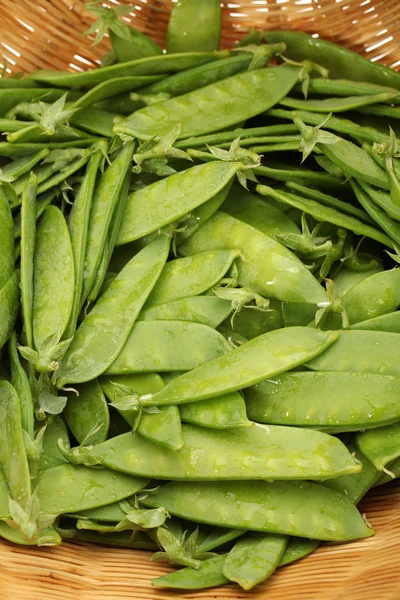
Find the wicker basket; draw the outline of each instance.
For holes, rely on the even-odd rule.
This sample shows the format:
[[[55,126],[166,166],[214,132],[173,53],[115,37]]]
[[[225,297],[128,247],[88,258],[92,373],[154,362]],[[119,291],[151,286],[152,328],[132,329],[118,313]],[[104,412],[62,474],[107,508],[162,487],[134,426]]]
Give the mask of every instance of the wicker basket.
[[[229,586],[196,593],[181,593],[156,590],[151,587],[151,579],[169,571],[169,567],[149,562],[149,553],[66,542],[59,548],[36,548],[18,547],[0,540],[0,600],[101,600],[167,600],[172,598],[235,599],[244,598],[278,600],[398,600],[400,596],[400,482],[394,483],[372,491],[359,506],[377,532],[373,538],[345,545],[321,547],[311,556],[276,572],[271,579],[251,593],[240,591],[237,587]],[[400,30],[400,0],[259,0],[244,2],[234,0],[229,4],[225,2],[221,46],[231,47],[250,26],[265,29],[300,29],[342,44],[379,62],[400,69],[400,45],[396,45]],[[82,0],[0,0],[0,64],[5,60],[8,72],[27,71],[42,68],[84,70],[95,66],[109,47],[106,39],[98,47],[82,34],[94,19],[86,10]],[[130,20],[137,27],[162,44],[164,40],[172,0],[136,0],[137,4]],[[109,0],[109,4],[118,4],[117,0]]]

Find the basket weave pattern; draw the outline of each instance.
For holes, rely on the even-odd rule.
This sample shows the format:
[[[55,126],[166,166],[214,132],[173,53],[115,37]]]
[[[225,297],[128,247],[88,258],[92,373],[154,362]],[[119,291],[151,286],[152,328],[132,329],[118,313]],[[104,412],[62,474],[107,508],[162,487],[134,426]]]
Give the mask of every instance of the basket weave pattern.
[[[158,590],[151,587],[151,578],[169,572],[170,567],[149,562],[150,554],[138,551],[102,547],[79,543],[65,543],[59,548],[35,548],[16,546],[0,540],[0,600],[41,600],[48,598],[55,600],[168,600],[173,598],[210,600],[214,599],[293,600],[400,600],[400,482],[394,482],[370,493],[360,506],[377,532],[375,536],[363,541],[338,546],[327,545],[318,549],[312,556],[277,571],[272,578],[249,594],[232,585],[196,593]],[[258,0],[251,2],[224,2],[221,47],[230,47],[252,27],[260,29],[300,29],[341,44],[364,55],[373,60],[400,70],[400,44],[395,45],[400,33],[400,0]],[[97,46],[91,46],[93,40],[81,35],[95,19],[84,7],[83,0],[0,0],[0,65],[6,64],[8,73],[46,68],[79,71],[94,67],[109,48],[108,38]],[[136,0],[135,11],[125,19],[163,46],[172,0]],[[109,0],[109,5],[129,3]]]

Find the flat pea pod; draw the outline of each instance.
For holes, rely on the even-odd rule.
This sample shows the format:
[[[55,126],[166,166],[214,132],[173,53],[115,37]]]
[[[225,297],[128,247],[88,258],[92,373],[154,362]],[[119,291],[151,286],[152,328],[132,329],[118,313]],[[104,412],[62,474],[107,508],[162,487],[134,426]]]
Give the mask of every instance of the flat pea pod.
[[[71,148],[81,148],[91,146],[94,142],[98,141],[98,138],[79,139],[68,142],[47,142],[46,144],[42,143],[20,143],[20,144],[5,142],[0,142],[0,156],[4,156],[8,158],[23,157],[42,150],[45,148],[51,151],[51,150]]]
[[[174,321],[138,321],[133,327],[124,345],[116,358],[106,371],[106,375],[153,372],[186,371],[213,360],[231,351],[231,346],[220,333],[205,325],[187,321]]]
[[[74,394],[69,395],[66,407],[63,412],[63,416],[69,428],[77,441],[81,444],[87,437],[93,445],[106,441],[108,432],[110,419],[107,403],[98,380],[94,380],[77,386],[78,396]]]
[[[363,271],[352,271],[346,268],[346,266],[342,266],[338,272],[331,278],[334,283],[334,287],[336,294],[340,297],[345,296],[348,292],[362,281],[374,275],[383,271],[383,266],[379,264],[370,269]]]
[[[340,212],[336,209],[331,207],[325,206],[314,200],[308,198],[306,199],[291,193],[275,190],[271,187],[263,185],[258,185],[256,189],[259,194],[273,198],[282,202],[285,202],[293,207],[309,214],[319,221],[328,222],[333,224],[350,230],[359,235],[364,235],[379,242],[388,247],[393,247],[393,242],[389,237],[376,228],[361,221],[351,215]]]
[[[8,382],[4,380],[0,382],[0,421],[1,425],[0,448],[0,461],[9,490],[12,499],[20,505],[25,511],[31,494],[31,482],[28,461],[23,438],[21,418],[20,401],[14,387]]]
[[[0,117],[4,117],[13,107],[21,102],[33,102],[31,101],[42,99],[48,102],[53,102],[65,94],[66,90],[54,89],[44,88],[32,88],[13,90],[15,89],[0,89],[0,104],[1,108],[0,113]]]
[[[156,305],[148,308],[144,307],[139,315],[138,320],[149,321],[163,320],[188,321],[200,323],[209,327],[216,328],[227,318],[231,311],[231,302],[214,296],[194,296]]]
[[[39,470],[51,468],[67,462],[58,449],[57,442],[61,439],[64,447],[70,448],[70,443],[68,430],[64,420],[60,415],[55,415],[52,420],[52,421],[47,424],[43,435],[42,444],[42,451],[39,460]]]
[[[307,367],[312,370],[321,371],[370,373],[396,377],[400,377],[400,370],[397,359],[397,353],[400,349],[400,342],[398,334],[378,331],[345,330],[340,332],[338,341],[328,350],[307,363]]]
[[[94,520],[100,522],[113,522],[117,523],[121,521],[126,517],[126,513],[121,509],[119,502],[115,502],[104,506],[98,507],[91,509],[80,511],[79,516],[81,518],[86,518]]]
[[[311,185],[320,188],[327,188],[331,191],[336,188],[340,189],[343,184],[343,180],[323,172],[319,172],[314,170],[308,169],[302,166],[284,165],[281,163],[269,161],[268,166],[264,165],[253,168],[255,175],[259,175],[271,179],[284,182],[289,181],[295,181],[300,184],[305,185]]]
[[[149,57],[126,62],[98,69],[77,73],[72,73],[67,71],[41,70],[29,74],[29,80],[35,81],[57,87],[73,88],[82,87],[91,87],[116,77],[128,77],[143,75],[155,75],[184,70],[202,64],[219,59],[218,53],[212,52],[193,52],[195,53],[173,54]],[[43,92],[43,88],[40,94],[36,93],[34,97],[42,96]],[[55,99],[62,95],[66,90],[60,92]],[[30,92],[36,92],[39,90],[30,90]],[[45,92],[50,91],[45,88]],[[225,52],[221,55],[225,56]],[[58,92],[58,90],[51,91]]]
[[[17,340],[15,332],[14,332],[11,337],[9,345],[9,352],[11,372],[11,382],[15,389],[20,400],[21,421],[22,429],[25,430],[32,440],[34,439],[34,405],[32,392],[27,374],[19,359],[17,348]]]
[[[374,221],[396,244],[400,244],[400,223],[387,215],[385,211],[375,204],[373,201],[357,182],[351,181],[350,183],[355,194],[359,202]]]
[[[244,535],[244,531],[240,529],[230,529],[215,527],[198,543],[197,549],[197,553],[209,552],[223,545]]]
[[[400,477],[400,459],[397,459],[388,465],[390,472],[386,473],[386,472],[382,473],[372,487],[376,487],[390,482],[395,478],[396,479]]]
[[[193,590],[210,588],[230,583],[223,573],[223,566],[228,555],[224,554],[202,561],[198,569],[187,567],[174,571],[166,575],[156,578],[152,580],[152,586],[161,588],[182,589]]]
[[[181,404],[195,400],[203,400],[247,387],[291,369],[308,361],[322,353],[338,339],[338,332],[324,332],[302,327],[292,327],[273,331],[262,335],[217,358],[186,373],[171,382],[158,393],[140,397],[143,405],[158,405],[176,403]]]
[[[355,96],[374,95],[386,92],[397,92],[397,96],[394,96],[390,102],[398,104],[400,101],[400,95],[396,89],[373,83],[366,81],[354,81],[347,79],[339,79],[317,78],[310,78],[308,93],[319,95],[340,96]]]
[[[120,473],[112,472],[106,469],[92,469],[82,466],[76,466],[69,464],[64,464],[52,468],[40,471],[36,481],[41,512],[45,514],[51,514],[56,515],[76,512],[105,505],[128,497],[140,490],[147,483],[143,480],[131,477]]]
[[[132,532],[128,531],[109,533],[105,534],[94,531],[86,530],[69,529],[65,530],[58,527],[57,529],[61,536],[67,540],[74,540],[88,542],[106,546],[124,548],[131,548],[143,550],[149,550],[153,551],[157,550],[158,545],[146,535],[146,533],[139,531],[136,533],[134,538],[132,541]]]
[[[372,104],[377,104],[383,102],[389,101],[399,93],[395,90],[393,91],[386,91],[372,95],[370,94],[363,96],[359,95],[347,97],[337,97],[322,99],[306,99],[308,100],[286,97],[279,102],[283,106],[299,110],[303,110],[321,113],[333,113],[351,111]]]
[[[306,556],[314,551],[318,547],[320,543],[318,540],[315,540],[304,538],[291,537],[289,540],[278,566],[281,567],[296,561]]]
[[[182,0],[173,7],[169,20],[166,41],[167,53],[173,53],[203,51],[212,51],[218,49],[221,27],[221,7],[218,0],[205,0],[200,4],[195,0]]]
[[[385,467],[392,461],[400,457],[400,423],[396,423],[386,426],[359,433],[356,439],[357,446],[362,453],[369,459],[378,471],[385,471]]]
[[[167,474],[169,479],[198,480],[216,479],[220,480],[259,479],[323,479],[356,472],[360,470],[345,446],[336,438],[327,434],[312,430],[259,425],[218,430],[186,424],[182,425],[183,447],[176,451],[166,449],[146,440],[136,433],[123,434],[90,448],[90,460],[106,467],[136,476],[161,479]],[[87,448],[82,451],[76,448],[64,455],[74,462],[86,461]],[[300,463],[296,458],[300,451],[303,457]]]
[[[218,396],[201,402],[197,402],[182,404],[179,408],[181,419],[184,422],[200,426],[216,429],[226,429],[234,427],[250,427],[252,424],[247,417],[245,402],[239,392],[233,392],[222,396]]]
[[[237,333],[248,341],[270,331],[281,328],[283,325],[281,307],[278,301],[271,299],[267,310],[257,310],[252,307],[243,307],[240,312],[235,314],[232,328],[232,318],[227,319],[221,324],[224,328],[228,327],[232,329],[232,335],[234,340]],[[305,306],[310,307],[315,313],[315,306],[311,305],[300,305],[294,304],[294,306]],[[308,321],[305,325],[309,325]]]
[[[160,276],[147,301],[145,307],[149,307],[192,296],[197,296],[207,291],[219,282],[224,277],[234,261],[240,254],[240,250],[236,249],[231,250],[219,250],[209,251],[170,261],[166,264]]]
[[[259,69],[237,74],[181,96],[143,108],[135,112],[113,128],[115,133],[132,135],[141,139],[148,139],[155,135],[161,136],[165,134],[175,125],[181,124],[180,138],[200,135],[227,128],[257,115],[269,109],[283,98],[290,90],[298,79],[299,69],[294,67],[271,67],[267,69]],[[249,94],[251,89],[251,102]]]
[[[351,502],[340,493],[313,482],[277,481],[270,483],[264,481],[250,482],[233,481],[229,482],[170,482],[162,486],[143,500],[143,505],[151,507],[163,506],[173,515],[202,523],[217,524],[221,526],[246,529],[263,532],[297,536],[329,541],[344,541],[368,537],[373,534],[373,530],[368,527],[360,514]]]
[[[80,383],[94,379],[105,371],[114,361],[123,347],[129,335],[131,329],[142,307],[158,278],[167,258],[170,240],[165,236],[160,236],[152,242],[131,259],[109,286],[82,322],[55,375],[57,386],[61,387],[67,382]]]
[[[56,546],[62,544],[62,538],[53,527],[47,527],[41,530],[38,539],[28,540],[23,536],[21,531],[9,525],[5,521],[0,521],[0,537],[19,545],[32,546]]]
[[[119,375],[115,375],[111,377],[103,375],[99,380],[103,390],[110,402],[113,402],[118,396],[117,390],[115,384],[119,386],[125,386],[131,388],[132,392],[136,392],[142,394],[157,392],[164,387],[164,382],[160,375],[153,373],[151,374],[139,374]],[[121,410],[121,414],[128,412]]]
[[[70,237],[65,219],[59,207],[49,205],[45,210],[37,226],[36,232],[33,281],[33,336],[35,348],[39,353],[47,340],[54,336],[56,344],[61,340],[68,324],[72,309],[74,286],[74,264]]]
[[[90,212],[90,218],[87,233],[87,239],[85,261],[81,297],[81,307],[88,295],[93,284],[101,261],[102,251],[106,242],[109,229],[126,177],[131,164],[134,147],[134,142],[127,142],[122,148],[112,163],[104,172],[93,194]]]
[[[283,322],[285,327],[300,326],[308,326],[315,319],[316,309],[315,305],[302,303],[282,302],[281,309]]]
[[[277,241],[251,226],[225,213],[217,211],[192,237],[179,247],[179,252],[185,256],[216,249],[237,248],[241,250],[241,256],[235,261],[238,268],[238,280],[241,285],[254,290],[263,296],[297,302],[307,302],[315,304],[326,301],[325,291],[312,274],[294,254]]]
[[[11,335],[14,326],[18,311],[19,291],[19,280],[18,273],[15,271],[14,273],[0,291],[0,311],[1,315],[0,324],[0,349],[3,347]]]
[[[400,380],[394,377],[370,373],[357,372],[339,372],[305,371],[284,373],[273,379],[262,381],[257,385],[246,390],[246,405],[250,419],[262,423],[327,429],[331,432],[348,431],[377,427],[400,420],[400,407],[397,400],[400,390]]]
[[[229,580],[237,583],[245,590],[249,590],[259,583],[267,579],[275,570],[278,566],[288,542],[288,537],[275,534],[265,534],[267,535],[255,536],[246,535],[238,540],[227,556],[223,566],[223,574]]]
[[[2,244],[2,250],[0,256],[0,290],[2,290],[9,281],[13,274],[15,269],[14,264],[14,246],[13,225],[13,220],[6,192],[2,184],[0,187],[0,237]]]
[[[381,316],[365,320],[357,323],[351,326],[351,329],[360,330],[368,330],[388,332],[395,333],[400,333],[400,310],[395,312],[389,313]]]
[[[122,115],[101,109],[96,106],[91,106],[89,107],[80,109],[71,117],[71,121],[74,125],[73,131],[81,138],[89,137],[92,135],[113,138],[113,129],[115,120],[122,117]],[[72,103],[70,106],[74,106]]]
[[[37,181],[36,176],[32,173],[22,195],[21,214],[21,249],[20,272],[21,303],[23,322],[23,327],[27,345],[32,348],[33,346],[33,290],[34,268],[35,239],[36,229],[36,203]]]
[[[215,196],[232,180],[235,174],[243,168],[242,163],[213,161],[207,164],[198,165],[155,182],[132,193],[128,198],[121,229],[117,241],[117,245],[122,245],[135,240],[179,219]]]
[[[158,81],[162,76],[129,76],[125,77],[121,77],[115,77],[100,83],[95,86],[74,102],[73,108],[77,109],[86,108],[94,104],[115,96],[124,92],[133,90]]]
[[[2,167],[2,173],[7,176],[16,179],[25,174],[31,171],[32,168],[48,156],[50,152],[47,148],[45,148],[32,155],[13,161]]]
[[[230,192],[221,209],[224,212],[270,236],[274,236],[280,233],[292,233],[299,234],[300,230],[293,220],[273,206],[268,204],[264,199],[256,196],[241,186],[237,185],[233,185]]]
[[[386,212],[388,216],[395,220],[400,221],[400,207],[393,203],[389,193],[385,192],[374,187],[368,184],[364,181],[359,181],[360,186],[362,187],[364,191],[373,201],[377,205]]]

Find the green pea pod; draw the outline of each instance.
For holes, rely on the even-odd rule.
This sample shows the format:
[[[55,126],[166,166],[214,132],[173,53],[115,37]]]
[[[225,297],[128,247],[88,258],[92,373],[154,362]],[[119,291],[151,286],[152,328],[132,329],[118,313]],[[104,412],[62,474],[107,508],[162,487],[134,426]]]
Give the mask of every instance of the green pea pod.
[[[115,360],[106,371],[106,375],[152,372],[188,371],[230,352],[231,346],[220,333],[211,328],[201,324],[184,321],[139,321],[133,327],[122,349]],[[192,340],[196,340],[195,345]]]
[[[351,326],[351,329],[360,330],[383,331],[383,332],[400,333],[400,311],[396,311],[388,314],[373,318],[362,321]]]
[[[215,161],[208,164],[198,165],[186,170],[172,175],[134,192],[129,196],[120,232],[117,241],[117,245],[121,245],[137,239],[179,219],[215,196],[231,181],[235,174],[243,168],[243,164],[236,162],[225,162]]]
[[[94,520],[98,522],[112,522],[117,523],[121,521],[126,518],[126,513],[121,509],[120,502],[116,502],[104,506],[86,510],[80,511],[79,516],[81,518],[86,518]]]
[[[94,379],[108,368],[119,354],[142,307],[158,278],[167,258],[170,240],[165,236],[159,236],[135,256],[131,260],[111,283],[107,289],[84,319],[78,329],[73,340],[66,353],[55,376],[57,387],[62,387],[66,383],[80,383]]]
[[[89,293],[94,281],[101,261],[102,253],[114,212],[122,190],[128,170],[131,164],[134,147],[133,142],[129,142],[123,147],[114,161],[104,172],[94,193],[90,211],[90,219],[87,234],[87,239],[85,265],[83,275],[83,282],[81,298],[81,306],[83,305]]]
[[[47,527],[41,530],[37,539],[29,540],[25,538],[20,530],[13,527],[2,521],[0,521],[0,537],[1,537],[11,542],[21,545],[30,546],[35,545],[40,547],[43,546],[56,546],[62,544],[62,538],[53,527]]]
[[[133,478],[123,474],[112,472],[106,469],[92,469],[81,466],[74,466],[70,464],[64,464],[52,468],[40,471],[36,481],[41,512],[45,514],[58,515],[64,513],[71,513],[102,506],[128,497],[140,490],[146,482],[142,480]]]
[[[62,439],[63,447],[68,448],[70,447],[70,443],[68,430],[64,420],[60,415],[54,415],[54,416],[51,422],[47,423],[43,434],[42,445],[42,451],[39,458],[39,470],[51,468],[62,464],[66,464],[67,461],[58,449],[57,442]]]
[[[214,296],[194,296],[192,297],[184,298],[174,301],[156,305],[151,307],[142,309],[137,320],[150,321],[163,320],[186,321],[190,321],[203,324],[216,329],[231,312],[231,302]]]
[[[67,540],[74,540],[114,547],[129,548],[155,551],[159,546],[153,541],[143,532],[138,531],[132,540],[132,532],[130,531],[109,533],[107,534],[99,533],[94,531],[71,529],[66,530],[57,528],[61,536]]]
[[[37,101],[41,99],[45,100],[47,102],[54,102],[62,96],[64,95],[67,90],[53,89],[42,87],[44,88],[36,87],[38,88],[17,89],[19,90],[11,89],[0,89],[0,117],[4,117],[13,107],[22,102],[28,102]]]
[[[227,128],[257,115],[269,109],[283,98],[290,90],[298,79],[299,69],[294,67],[272,67],[267,69],[259,69],[234,75],[178,97],[146,107],[135,112],[113,128],[115,133],[131,135],[140,139],[148,139],[156,135],[161,136],[166,134],[175,125],[181,125],[180,138],[199,135]]]
[[[346,266],[341,266],[340,270],[331,278],[334,283],[334,288],[337,295],[342,298],[353,288],[364,280],[378,273],[383,273],[383,266],[379,264],[370,269],[363,271],[352,271],[346,268]]]
[[[284,566],[298,560],[311,553],[318,547],[320,543],[318,540],[314,540],[305,538],[301,538],[291,537],[287,545],[279,563],[278,567]]]
[[[89,147],[99,139],[93,137],[91,138],[74,140],[69,142],[64,142],[58,143],[54,142],[43,144],[45,143],[28,143],[14,144],[6,142],[0,142],[0,155],[9,158],[23,157],[42,150],[45,148],[48,150],[55,150],[71,148],[84,148]]]
[[[162,486],[143,500],[143,505],[151,507],[163,506],[172,514],[186,519],[228,527],[250,529],[254,531],[292,535],[328,541],[344,541],[368,537],[373,534],[373,530],[369,528],[353,504],[342,494],[313,482],[277,481],[270,483],[264,481],[250,482],[170,482]]]
[[[388,465],[390,472],[386,472],[382,473],[372,487],[376,487],[390,482],[395,478],[399,478],[400,474],[400,459],[396,459],[396,460]]]
[[[137,430],[140,435],[150,441],[158,444],[173,451],[179,450],[183,444],[181,420],[178,408],[175,406],[170,406],[166,407],[162,407],[155,414],[143,412],[141,416]]]
[[[237,391],[232,393],[203,401],[184,404],[179,407],[180,414],[182,421],[196,425],[217,429],[226,429],[234,427],[250,427],[252,424],[247,417],[246,410],[246,406],[242,397]]]
[[[144,406],[176,403],[180,404],[196,400],[203,400],[247,387],[291,369],[308,361],[322,353],[338,338],[338,332],[325,332],[299,327],[292,327],[269,332],[256,338],[224,355],[196,368],[172,381],[159,392],[141,397],[141,401]]]
[[[363,181],[358,182],[363,189],[373,201],[377,205],[385,211],[390,218],[400,221],[400,207],[393,203],[391,199],[390,194],[381,190],[377,189]]]
[[[45,148],[34,154],[9,163],[2,167],[2,171],[3,175],[17,179],[23,175],[30,172],[33,167],[44,159],[48,156],[50,151]]]
[[[385,471],[385,467],[400,456],[400,425],[397,423],[359,433],[356,439],[357,446],[362,453],[370,460],[377,470],[381,471]]]
[[[400,377],[400,369],[396,358],[400,342],[397,334],[379,331],[347,330],[341,331],[338,341],[330,348],[319,356],[308,362],[306,366],[312,370],[323,371],[370,373],[388,376],[395,378]]]
[[[0,381],[0,421],[1,425],[0,448],[0,461],[10,492],[11,498],[20,505],[22,509],[26,510],[31,493],[31,484],[29,468],[23,437],[21,418],[20,402],[14,387],[6,381]]]
[[[282,313],[282,317],[285,327],[300,326],[307,326],[314,321],[316,310],[315,305],[300,303],[282,302],[281,309]]]
[[[211,51],[218,49],[221,27],[221,7],[218,0],[205,0],[200,4],[195,0],[182,0],[173,7],[169,20],[166,41],[167,52],[172,53],[200,51]]]
[[[376,104],[389,101],[399,93],[395,90],[393,91],[386,91],[372,95],[343,97],[338,97],[322,99],[306,99],[308,100],[286,97],[279,102],[283,106],[299,110],[303,110],[321,113],[333,113],[351,111],[372,104]]]
[[[21,303],[24,332],[27,345],[33,349],[33,288],[35,243],[36,225],[36,202],[37,180],[36,176],[32,173],[22,195],[21,216],[21,256],[20,273]]]
[[[379,242],[388,247],[393,247],[393,243],[391,239],[379,230],[359,220],[354,216],[340,212],[334,208],[325,206],[314,200],[308,198],[306,199],[296,195],[276,190],[268,186],[262,185],[258,185],[256,189],[259,194],[284,202],[291,206],[309,214],[319,221],[326,222],[348,229],[359,235],[364,235]]]
[[[266,235],[273,236],[282,233],[291,233],[300,234],[299,228],[293,220],[273,206],[268,204],[262,199],[256,196],[241,186],[234,185],[231,190],[221,209],[222,211],[251,226],[259,230]]]
[[[241,250],[241,256],[236,261],[238,269],[238,280],[241,285],[254,290],[263,296],[276,298],[283,300],[298,302],[308,302],[314,304],[326,301],[325,291],[312,274],[294,254],[277,241],[251,226],[223,212],[218,212],[179,248],[179,252],[185,256],[216,249],[237,248]]]
[[[22,429],[26,431],[32,440],[34,439],[34,405],[32,392],[27,374],[20,362],[17,347],[17,339],[14,331],[10,339],[9,350],[11,373],[11,381],[17,393],[20,400],[21,419]]]
[[[161,74],[184,70],[218,59],[218,53],[212,52],[195,52],[183,54],[173,54],[144,58],[93,70],[77,73],[72,73],[67,71],[41,70],[29,74],[29,80],[57,87],[63,86],[67,88],[91,87],[115,77],[126,77]],[[27,97],[30,92],[30,97],[21,99],[28,100],[39,97],[44,93],[43,89],[37,90],[24,91]],[[50,90],[54,94],[60,92],[54,99],[58,99],[66,90]],[[53,101],[51,97],[46,97],[47,101]],[[48,88],[45,88],[45,93],[49,92]],[[1,90],[3,94],[9,90]],[[6,108],[5,113],[10,109]],[[222,56],[226,55],[225,51]],[[21,94],[21,90],[17,93]]]
[[[96,461],[106,467],[137,476],[160,479],[167,477],[171,479],[199,480],[216,479],[220,480],[251,479],[323,479],[360,471],[360,467],[353,459],[343,444],[337,439],[327,434],[312,430],[259,425],[216,430],[192,425],[182,424],[183,446],[179,451],[172,451],[158,446],[144,439],[136,433],[124,434],[89,449],[91,465]],[[78,448],[64,453],[67,458],[78,463],[87,461],[88,448],[82,450]],[[305,458],[299,463],[295,457],[300,451]]]
[[[99,380],[103,390],[110,402],[113,402],[118,396],[118,390],[115,386],[124,386],[130,388],[132,392],[136,392],[141,394],[154,393],[158,391],[164,387],[164,383],[161,377],[155,373],[149,374],[137,374],[106,376],[102,376]],[[121,410],[121,415],[128,411]]]
[[[240,250],[216,250],[201,253],[171,261],[166,264],[155,286],[146,303],[145,307],[149,307],[169,302],[190,296],[197,296],[207,291],[219,282],[226,274],[232,265],[233,261],[240,255]]]
[[[98,380],[94,380],[76,387],[80,396],[73,395],[69,395],[66,407],[63,412],[63,416],[68,426],[75,438],[80,444],[87,439],[93,444],[101,443],[107,439],[110,418],[107,403]]]
[[[400,223],[390,217],[378,206],[374,203],[372,199],[368,196],[357,182],[351,181],[350,183],[357,199],[363,207],[374,220],[376,224],[380,226],[381,228],[396,244],[400,244]]]
[[[278,301],[271,299],[267,310],[257,310],[257,307],[243,307],[240,312],[235,314],[231,337],[235,340],[235,335],[243,336],[246,340],[250,340],[270,331],[281,328],[283,325],[281,307]],[[232,324],[232,319],[230,316],[221,326],[231,328]],[[316,308],[314,305],[293,304],[293,306],[305,306],[312,310],[314,315]],[[296,323],[301,324],[308,325],[311,319],[306,323]]]
[[[13,226],[13,220],[4,185],[0,185],[0,237],[2,245],[2,249],[0,255],[0,292],[13,276],[14,270],[14,247]]]
[[[44,211],[47,206],[53,202],[57,195],[57,189],[52,189],[38,197],[36,201],[36,221],[40,218]],[[21,213],[15,215],[14,220],[14,239],[17,241],[21,234]],[[16,256],[20,256],[17,253],[17,248],[16,251]]]
[[[339,96],[354,96],[373,95],[386,92],[397,92],[397,96],[393,96],[391,102],[397,105],[400,101],[400,96],[396,89],[373,83],[366,81],[354,81],[347,79],[338,79],[320,78],[316,77],[309,80],[309,93],[320,95]]]
[[[246,532],[240,529],[233,529],[231,530],[223,528],[217,527],[213,527],[210,532],[203,540],[198,543],[197,548],[197,554],[201,554],[205,552],[209,552],[225,544],[242,536]]]
[[[225,554],[202,561],[198,569],[186,567],[152,580],[152,585],[155,587],[178,589],[186,589],[190,590],[205,589],[222,585],[229,583],[229,580],[223,575],[223,567],[227,555]]]
[[[274,534],[269,534],[260,536],[245,536],[240,539],[228,554],[223,566],[223,573],[225,577],[231,581],[238,583],[245,590],[249,590],[259,583],[267,579],[275,570],[278,566],[288,542],[288,537]]]
[[[0,325],[0,350],[11,336],[18,311],[19,291],[19,279],[18,274],[16,270],[9,280],[0,291],[0,312],[1,316]]]
[[[400,419],[400,407],[397,400],[400,390],[400,379],[377,374],[356,372],[320,372],[306,371],[285,373],[273,379],[264,381],[246,391],[246,405],[250,419],[262,423],[303,427],[315,427],[333,432],[346,431],[356,431],[388,424]]]
[[[396,269],[392,269],[373,274],[362,280],[343,295],[342,300],[344,306],[346,310],[351,324],[380,316],[392,312],[398,308],[400,304],[400,270]]]

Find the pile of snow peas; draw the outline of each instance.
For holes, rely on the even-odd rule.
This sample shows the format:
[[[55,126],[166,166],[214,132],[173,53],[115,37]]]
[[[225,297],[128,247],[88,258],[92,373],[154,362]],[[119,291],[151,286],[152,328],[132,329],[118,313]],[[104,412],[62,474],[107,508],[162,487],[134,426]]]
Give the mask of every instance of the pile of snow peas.
[[[400,74],[327,42],[294,31],[252,32],[231,51],[218,50],[221,18],[219,1],[182,0],[174,6],[169,24],[166,52],[121,19],[132,7],[108,8],[94,1],[87,6],[98,17],[88,32],[97,42],[108,30],[113,48],[97,69],[85,72],[38,71],[25,76],[3,76],[0,84],[0,220],[0,537],[23,545],[58,545],[65,539],[153,551],[152,558],[181,568],[153,581],[153,586],[196,590],[235,582],[247,591],[272,575],[275,569],[306,556],[324,542],[341,543],[371,536],[374,531],[355,506],[369,489],[400,476],[400,191]]]

